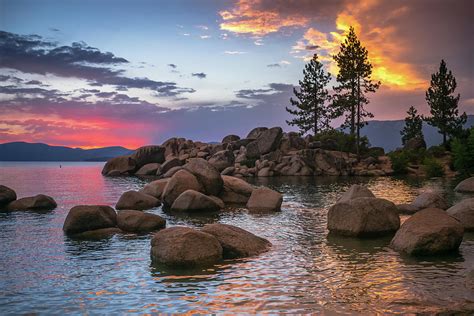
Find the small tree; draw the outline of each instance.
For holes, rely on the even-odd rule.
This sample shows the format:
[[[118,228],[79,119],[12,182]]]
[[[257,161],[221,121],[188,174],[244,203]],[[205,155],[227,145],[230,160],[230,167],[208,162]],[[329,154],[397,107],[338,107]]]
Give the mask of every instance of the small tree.
[[[465,112],[459,117],[458,104],[460,98],[460,94],[453,95],[457,85],[456,80],[452,72],[447,69],[445,61],[441,60],[439,71],[431,75],[431,82],[430,86],[426,92],[426,99],[430,109],[431,117],[427,118],[426,120],[429,124],[438,128],[439,132],[443,137],[443,145],[447,146],[447,137],[452,137],[457,135],[462,132],[463,125],[466,123],[467,117]]]
[[[368,53],[367,48],[363,47],[357,36],[353,27],[351,26],[347,37],[341,45],[339,53],[333,57],[339,68],[339,72],[336,79],[339,85],[333,88],[336,92],[334,105],[336,114],[340,116],[347,113],[344,125],[342,126],[350,127],[350,131],[351,135],[356,135],[356,143],[357,153],[359,157],[360,130],[366,123],[363,119],[367,117],[372,118],[373,114],[364,109],[364,105],[369,103],[366,93],[374,92],[380,87],[380,82],[373,82],[371,78],[372,72],[372,65],[368,58]]]
[[[318,59],[317,53],[314,55],[310,62],[306,65],[303,71],[304,76],[303,80],[299,82],[300,87],[299,92],[295,87],[293,90],[296,100],[291,97],[290,102],[294,109],[286,108],[289,113],[295,116],[291,121],[285,121],[290,125],[298,127],[302,135],[312,130],[315,135],[319,132],[330,128],[329,124],[331,116],[329,109],[326,103],[329,99],[329,95],[326,87],[331,78],[331,74],[324,72],[323,65]]]
[[[407,112],[408,116],[405,119],[405,126],[400,133],[402,136],[402,144],[405,145],[407,141],[413,138],[418,137],[423,138],[422,128],[423,120],[421,116],[417,114],[417,111],[415,107],[411,106]]]

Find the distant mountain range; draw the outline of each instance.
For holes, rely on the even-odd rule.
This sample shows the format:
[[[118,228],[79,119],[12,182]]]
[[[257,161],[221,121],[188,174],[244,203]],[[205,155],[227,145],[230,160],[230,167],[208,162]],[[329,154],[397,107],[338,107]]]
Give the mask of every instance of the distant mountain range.
[[[13,142],[9,143],[0,144],[0,161],[104,161],[117,156],[131,154],[134,151],[119,146],[90,149],[71,148],[60,146],[52,146],[40,143]]]

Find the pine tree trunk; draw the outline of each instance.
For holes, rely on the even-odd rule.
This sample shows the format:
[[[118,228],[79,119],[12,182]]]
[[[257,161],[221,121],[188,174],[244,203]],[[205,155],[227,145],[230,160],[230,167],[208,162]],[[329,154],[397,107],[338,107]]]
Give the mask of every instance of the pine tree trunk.
[[[318,117],[316,113],[316,109],[315,108],[314,119],[314,135],[316,136],[318,132],[318,128],[317,124],[318,120]]]
[[[447,139],[446,132],[443,132],[443,145],[446,149]]]
[[[361,116],[360,111],[360,78],[358,78],[357,91],[357,125],[356,146],[357,160],[360,161],[360,152],[359,148],[360,142],[360,120]]]
[[[355,82],[352,86],[351,97],[351,128],[350,132],[353,137],[355,134],[355,106],[354,102],[355,98]]]

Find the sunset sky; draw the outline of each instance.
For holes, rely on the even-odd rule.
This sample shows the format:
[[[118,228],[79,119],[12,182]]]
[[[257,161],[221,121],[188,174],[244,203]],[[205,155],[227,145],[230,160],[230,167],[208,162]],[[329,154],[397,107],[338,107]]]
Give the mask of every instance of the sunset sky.
[[[250,129],[257,126],[282,126],[286,131],[293,130],[284,123],[289,118],[285,110],[306,61],[316,51],[334,76],[338,71],[331,59],[351,24],[369,52],[369,57],[374,66],[373,78],[382,81],[382,87],[371,99],[368,109],[374,113],[377,120],[402,119],[409,106],[413,105],[426,115],[428,110],[424,96],[431,74],[437,70],[440,60],[444,58],[458,80],[458,91],[461,95],[460,110],[474,115],[474,0],[351,1],[323,0],[158,1],[64,0],[0,0],[0,143],[15,141],[36,142],[86,148],[119,145],[132,148],[151,143],[159,144],[173,135],[203,141],[220,141],[227,133],[245,136]]]

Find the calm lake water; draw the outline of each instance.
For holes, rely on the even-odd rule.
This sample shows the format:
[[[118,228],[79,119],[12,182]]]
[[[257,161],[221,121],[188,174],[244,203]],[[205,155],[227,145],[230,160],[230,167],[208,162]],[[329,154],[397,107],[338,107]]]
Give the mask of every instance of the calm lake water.
[[[391,313],[458,311],[474,311],[474,292],[465,287],[464,278],[468,270],[474,268],[474,234],[466,234],[459,253],[443,257],[415,259],[404,257],[388,248],[390,238],[366,240],[327,237],[326,222],[327,209],[352,183],[365,183],[376,195],[397,203],[408,202],[422,190],[438,190],[452,202],[464,197],[452,192],[453,183],[447,180],[412,180],[389,178],[277,178],[257,181],[284,193],[283,211],[273,214],[259,215],[249,214],[243,209],[227,210],[208,216],[176,217],[165,214],[160,207],[150,211],[166,218],[168,225],[201,226],[206,223],[218,222],[236,225],[268,239],[274,244],[271,251],[254,258],[226,262],[208,269],[179,271],[153,266],[149,256],[151,235],[118,235],[100,241],[79,241],[63,236],[62,224],[70,208],[78,204],[107,204],[113,206],[124,191],[141,188],[146,181],[134,178],[103,178],[100,173],[103,163],[60,163],[25,163],[0,163],[0,183],[15,189],[19,197],[43,193],[54,197],[60,206],[50,213],[17,212],[0,214],[0,314],[67,314],[185,313],[254,312],[319,313]]]

